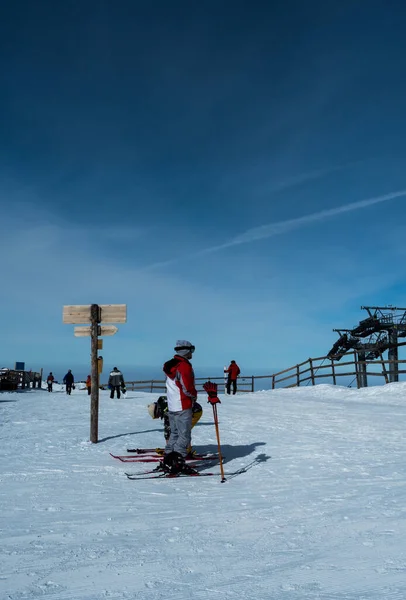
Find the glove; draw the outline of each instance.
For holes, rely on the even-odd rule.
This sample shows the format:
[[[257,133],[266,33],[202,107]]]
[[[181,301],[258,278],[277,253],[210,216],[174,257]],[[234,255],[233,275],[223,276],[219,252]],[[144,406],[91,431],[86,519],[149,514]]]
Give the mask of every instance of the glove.
[[[203,389],[208,393],[208,403],[210,403],[213,405],[217,403],[221,403],[217,395],[217,383],[210,382],[208,381],[203,385]]]
[[[217,383],[215,383],[208,381],[203,385],[203,389],[207,392],[209,397],[212,398],[217,397]]]

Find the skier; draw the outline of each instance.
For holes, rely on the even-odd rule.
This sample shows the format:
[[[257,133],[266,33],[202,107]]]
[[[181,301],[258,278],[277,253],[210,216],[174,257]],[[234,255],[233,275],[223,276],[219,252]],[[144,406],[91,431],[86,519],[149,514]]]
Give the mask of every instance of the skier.
[[[71,394],[71,390],[74,389],[74,377],[70,369],[68,371],[63,380],[63,382],[66,386],[66,392],[69,396]]]
[[[184,463],[191,443],[192,409],[197,397],[193,367],[190,362],[195,348],[188,340],[177,340],[174,357],[164,364],[163,370],[166,375],[166,382],[170,436],[165,448],[165,453],[162,467],[166,472],[192,474],[197,472]]]
[[[50,372],[47,378],[48,393],[53,391],[53,387],[54,377],[52,373],[53,372]]]
[[[114,397],[115,391],[117,395],[117,399],[121,398],[120,387],[125,389],[125,385],[123,376],[121,372],[117,367],[114,367],[109,376],[108,385],[111,391],[110,396],[112,400]]]
[[[230,395],[231,391],[231,384],[233,387],[233,395],[235,395],[237,390],[237,377],[238,377],[240,373],[240,369],[235,360],[231,360],[231,362],[227,370],[225,371],[228,373],[228,377],[226,389],[227,389],[227,394]]]
[[[159,419],[163,420],[164,426],[164,434],[165,442],[168,443],[171,431],[168,413],[168,404],[166,396],[160,396],[157,401],[152,403],[147,406],[150,416],[154,419],[160,418]],[[192,409],[192,429],[200,419],[203,413],[202,406],[197,402],[195,402]],[[194,455],[191,444],[188,448],[188,457]]]

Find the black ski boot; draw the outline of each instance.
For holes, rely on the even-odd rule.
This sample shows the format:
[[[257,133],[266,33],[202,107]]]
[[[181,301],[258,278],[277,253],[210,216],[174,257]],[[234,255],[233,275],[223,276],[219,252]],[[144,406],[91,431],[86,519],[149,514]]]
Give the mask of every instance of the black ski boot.
[[[200,474],[193,468],[187,464],[185,462],[185,464],[183,467],[181,472],[180,473],[184,475],[196,475]]]
[[[164,458],[162,462],[163,470],[169,474],[174,475],[180,473],[182,469],[185,464],[185,460],[181,454],[173,451],[173,452],[164,455]]]
[[[158,465],[152,470],[155,472],[167,472],[164,466],[163,461],[159,461]]]
[[[186,464],[184,457],[178,452],[172,452],[165,455],[162,465],[163,470],[169,475],[177,476],[181,474],[188,475],[198,475],[197,471]]]

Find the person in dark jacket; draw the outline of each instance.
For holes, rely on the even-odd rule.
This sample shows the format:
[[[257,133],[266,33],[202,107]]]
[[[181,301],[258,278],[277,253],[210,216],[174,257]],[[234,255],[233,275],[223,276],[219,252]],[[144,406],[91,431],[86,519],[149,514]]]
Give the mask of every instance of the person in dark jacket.
[[[228,373],[228,377],[226,389],[227,389],[227,394],[230,395],[231,391],[231,385],[233,388],[233,395],[235,395],[237,390],[237,377],[238,377],[240,373],[240,369],[235,360],[231,360],[231,362],[227,370],[226,369],[226,373]]]
[[[74,377],[70,369],[68,371],[63,380],[63,382],[66,386],[66,392],[69,396],[71,393],[72,387],[74,390]]]
[[[123,376],[121,372],[117,367],[114,367],[110,374],[108,382],[108,386],[111,391],[110,394],[110,398],[113,400],[114,396],[115,391],[118,399],[120,399],[121,393],[121,388],[125,389],[125,385]]]
[[[47,378],[48,393],[53,391],[53,387],[54,377],[52,373],[53,372],[50,372]]]

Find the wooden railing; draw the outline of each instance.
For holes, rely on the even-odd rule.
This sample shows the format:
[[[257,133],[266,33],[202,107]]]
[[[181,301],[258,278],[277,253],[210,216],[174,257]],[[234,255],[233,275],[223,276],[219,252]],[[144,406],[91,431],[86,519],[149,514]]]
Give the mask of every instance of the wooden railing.
[[[340,384],[340,379],[344,378],[353,379],[349,384],[355,383],[358,387],[362,387],[361,383],[364,372],[367,377],[382,377],[384,383],[389,383],[393,364],[406,365],[406,360],[357,360],[357,353],[353,351],[344,355],[340,362],[328,357],[322,357],[309,359],[290,368],[276,373],[271,376],[263,376],[255,377],[255,380],[262,379],[271,378],[271,388],[275,389],[279,387],[285,388],[319,383],[323,380],[323,382],[331,383],[335,385]],[[406,374],[406,369],[397,369],[398,374]],[[374,370],[370,370],[373,366]]]
[[[133,391],[157,392],[165,394],[166,392],[165,380],[145,380],[141,381],[126,381],[126,389]],[[219,393],[223,393],[225,389],[224,377],[207,377],[203,378],[196,378],[195,382],[197,391],[199,392],[203,392],[203,385],[206,381],[217,382],[218,384]],[[238,390],[242,392],[250,392],[254,391],[254,376],[249,376],[245,377],[239,377],[238,382]]]
[[[394,380],[393,375],[394,371],[393,366],[397,364],[397,374],[402,375],[406,374],[406,360],[365,360],[358,360],[356,351],[351,351],[341,356],[340,361],[326,356],[315,358],[310,358],[303,362],[271,375],[263,375],[239,376],[238,381],[238,392],[253,392],[261,388],[261,384],[265,384],[265,389],[271,389],[295,387],[306,385],[315,385],[319,383],[326,383],[362,387],[369,377],[381,377],[384,384]],[[166,394],[165,380],[146,380],[125,382],[128,390]],[[208,377],[203,378],[196,378],[196,387],[199,393],[203,391],[203,383],[207,380],[218,383],[219,393],[223,393],[225,389],[224,377]],[[403,364],[405,368],[399,368]],[[399,346],[406,344],[402,342]]]

